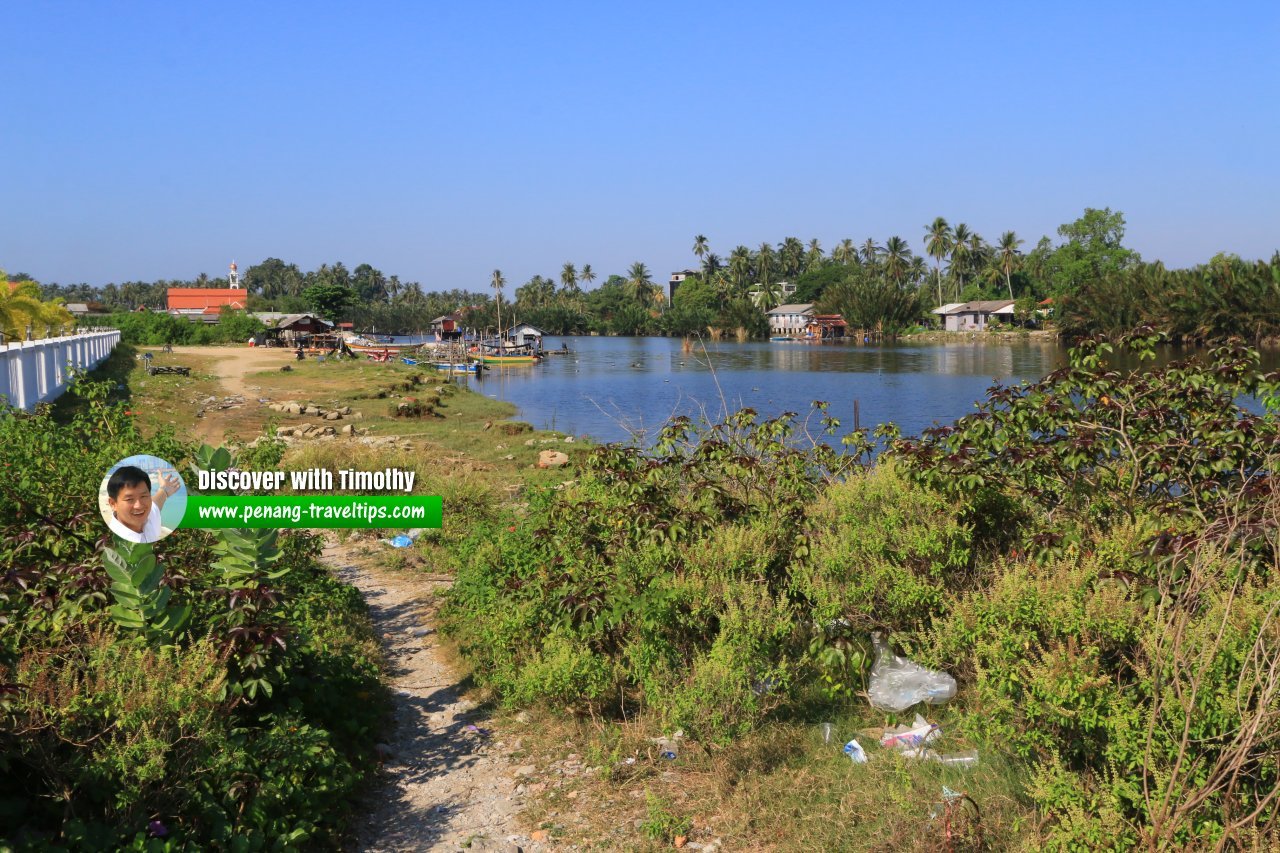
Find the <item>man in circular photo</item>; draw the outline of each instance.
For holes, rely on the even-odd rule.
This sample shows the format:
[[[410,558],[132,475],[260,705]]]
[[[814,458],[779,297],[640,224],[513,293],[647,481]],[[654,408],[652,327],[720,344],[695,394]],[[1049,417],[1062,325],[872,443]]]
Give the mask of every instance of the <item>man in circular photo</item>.
[[[169,498],[184,489],[181,479],[173,469],[155,457],[145,457],[136,461],[145,463],[143,459],[153,459],[159,466],[152,466],[158,485],[153,487],[152,474],[137,464],[127,464],[135,461],[132,457],[114,468],[104,482],[105,502],[103,516],[112,532],[126,541],[141,543],[154,543],[171,532],[176,522],[165,524],[161,513]]]

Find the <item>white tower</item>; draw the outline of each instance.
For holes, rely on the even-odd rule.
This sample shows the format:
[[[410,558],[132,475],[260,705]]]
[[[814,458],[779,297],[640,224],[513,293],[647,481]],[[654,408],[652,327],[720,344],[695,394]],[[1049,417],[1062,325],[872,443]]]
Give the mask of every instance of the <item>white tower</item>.
[[[240,289],[240,284],[238,274],[238,269],[237,265],[234,261],[230,263],[229,274],[229,287],[233,289]]]

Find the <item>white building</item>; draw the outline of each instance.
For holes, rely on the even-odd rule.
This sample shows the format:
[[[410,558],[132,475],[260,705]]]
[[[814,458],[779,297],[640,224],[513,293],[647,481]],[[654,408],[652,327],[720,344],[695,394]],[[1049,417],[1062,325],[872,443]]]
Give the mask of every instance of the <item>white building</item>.
[[[815,312],[813,303],[802,304],[783,304],[767,312],[771,336],[790,336],[797,337],[803,335]]]

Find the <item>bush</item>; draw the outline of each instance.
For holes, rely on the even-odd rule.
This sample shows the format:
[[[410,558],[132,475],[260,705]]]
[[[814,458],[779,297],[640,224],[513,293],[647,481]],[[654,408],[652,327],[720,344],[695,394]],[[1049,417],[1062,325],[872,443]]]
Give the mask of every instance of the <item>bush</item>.
[[[353,792],[373,768],[372,747],[388,701],[379,682],[377,647],[357,591],[334,580],[317,561],[322,543],[309,533],[179,531],[154,546],[139,546],[157,559],[163,602],[191,616],[151,631],[135,629],[136,618],[109,607],[122,590],[110,590],[101,549],[112,544],[97,510],[98,485],[108,467],[122,457],[147,452],[180,465],[236,464],[232,454],[188,447],[166,432],[148,439],[138,433],[123,401],[112,401],[107,384],[79,377],[72,391],[84,399],[68,422],[49,413],[0,412],[0,607],[0,812],[7,842],[38,848],[107,849],[148,846],[246,848],[337,845]],[[282,448],[266,442],[254,449],[256,463],[278,459]],[[162,823],[166,841],[148,840],[152,820]],[[136,549],[119,549],[126,563],[150,558]]]

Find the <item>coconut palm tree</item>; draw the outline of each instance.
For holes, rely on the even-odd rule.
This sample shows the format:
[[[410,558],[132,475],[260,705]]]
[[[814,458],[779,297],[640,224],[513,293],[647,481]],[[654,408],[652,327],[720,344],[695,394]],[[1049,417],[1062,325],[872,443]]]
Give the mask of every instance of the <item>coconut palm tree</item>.
[[[703,261],[703,274],[708,280],[714,276],[719,271],[723,265],[723,261],[720,256],[714,253],[709,253]]]
[[[883,250],[880,246],[876,244],[872,238],[868,238],[860,248],[858,254],[861,260],[864,265],[873,267],[877,265],[880,255]]]
[[[792,280],[800,273],[805,252],[804,245],[797,237],[786,237],[779,247],[779,256],[782,277]]]
[[[502,332],[501,315],[501,302],[502,292],[505,286],[506,282],[500,270],[496,269],[492,272],[491,281],[491,286],[496,293],[497,321],[499,341],[501,343]]]
[[[560,278],[563,290],[576,290],[578,277],[577,271],[573,263],[567,262],[563,265]]]
[[[907,270],[912,258],[912,253],[907,243],[902,237],[893,236],[886,242],[882,252],[883,267],[887,275],[896,282],[900,284]]]
[[[701,265],[704,258],[710,251],[708,240],[703,234],[696,235],[692,251],[698,259]]]
[[[1014,231],[1007,231],[1002,234],[997,251],[997,257],[1000,268],[1004,275],[1010,300],[1014,299],[1011,283],[1011,272],[1017,268],[1021,259],[1021,254],[1017,248],[1025,241],[1018,239]]]
[[[745,245],[739,245],[732,250],[729,257],[729,270],[735,294],[739,298],[744,297],[749,288],[751,276],[751,252]]]
[[[941,272],[940,268],[942,259],[949,255],[953,242],[953,236],[951,228],[946,219],[939,216],[929,225],[925,227],[926,237],[926,252],[935,260],[935,284],[937,301],[938,305],[943,304],[941,285]]]
[[[768,242],[763,242],[760,247],[755,258],[756,279],[767,291],[775,266],[775,254],[773,248]]]
[[[855,262],[857,258],[857,251],[851,238],[844,238],[832,252],[832,258],[842,265],[849,265]]]
[[[579,278],[584,284],[588,285],[597,278],[590,264],[584,264],[579,274]]]
[[[643,307],[648,307],[653,300],[654,285],[649,271],[644,263],[637,261],[632,264],[628,270],[627,285],[635,301]]]
[[[955,285],[955,298],[958,299],[963,288],[963,281],[964,269],[970,258],[971,253],[970,244],[976,233],[971,231],[965,223],[958,223],[952,233],[952,240],[950,248],[949,268]]]
[[[812,238],[809,242],[805,257],[805,271],[807,272],[817,267],[822,261],[824,256],[820,241],[816,238]]]

